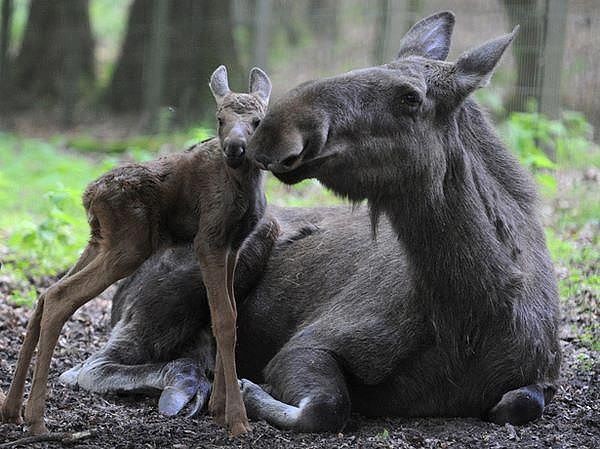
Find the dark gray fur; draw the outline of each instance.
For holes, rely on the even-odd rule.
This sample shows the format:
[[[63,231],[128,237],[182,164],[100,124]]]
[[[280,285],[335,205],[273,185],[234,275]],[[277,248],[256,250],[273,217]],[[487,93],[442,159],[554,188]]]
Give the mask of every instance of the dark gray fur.
[[[238,300],[238,373],[246,378],[242,384],[248,416],[299,431],[338,431],[347,423],[351,409],[370,416],[476,416],[499,423],[520,424],[539,417],[554,391],[560,363],[557,323],[558,308],[556,286],[537,213],[535,189],[529,177],[500,142],[489,123],[468,95],[485,82],[514,35],[504,36],[462,56],[456,64],[445,62],[454,16],[443,12],[416,25],[404,39],[399,59],[391,63],[301,85],[272,106],[250,142],[248,153],[288,184],[312,177],[353,201],[368,200],[369,211],[360,207],[353,213],[343,209],[290,210],[268,207],[269,214],[276,216],[284,232],[273,247],[259,282]],[[167,271],[160,262],[149,260],[114,300],[137,297],[151,302],[168,294],[184,296],[199,280],[197,274]],[[147,282],[162,275],[180,286],[173,292]],[[160,320],[164,313],[158,305],[147,312],[152,320]],[[375,241],[369,237],[371,225],[379,230]],[[173,359],[179,355],[173,345]]]
[[[451,13],[441,13],[417,23],[403,40],[399,59],[391,63],[301,85],[272,106],[249,143],[249,155],[283,181],[291,184],[307,178],[316,178],[333,191],[354,201],[368,200],[374,229],[380,216],[387,216],[397,237],[396,254],[405,266],[395,267],[388,282],[368,283],[370,289],[359,296],[364,279],[334,282],[348,294],[331,315],[308,327],[311,343],[303,343],[333,356],[328,364],[340,367],[355,386],[353,404],[364,411],[408,415],[486,416],[497,422],[522,422],[537,417],[553,391],[561,363],[558,336],[558,300],[553,271],[536,208],[536,191],[531,179],[505,147],[469,94],[487,83],[495,66],[517,31],[491,41],[460,56],[456,63],[443,62],[454,18]],[[299,397],[275,389],[275,395],[297,404]],[[347,323],[355,323],[368,333],[364,335]],[[505,392],[522,389],[500,401]],[[372,312],[378,318],[371,324],[367,318]],[[380,271],[392,268],[379,264]]]

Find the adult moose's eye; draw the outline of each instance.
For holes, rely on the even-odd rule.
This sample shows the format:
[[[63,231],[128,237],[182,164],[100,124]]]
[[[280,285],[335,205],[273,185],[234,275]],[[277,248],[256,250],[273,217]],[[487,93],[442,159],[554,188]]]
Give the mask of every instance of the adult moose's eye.
[[[254,118],[252,121],[252,125],[255,130],[260,124],[261,120],[258,118]]]
[[[217,118],[218,126],[221,127],[222,127],[224,122],[223,123],[223,119],[219,117]]]
[[[414,107],[419,105],[421,103],[421,99],[419,94],[415,92],[408,92],[404,94],[403,94],[400,99],[401,103],[410,107]]]

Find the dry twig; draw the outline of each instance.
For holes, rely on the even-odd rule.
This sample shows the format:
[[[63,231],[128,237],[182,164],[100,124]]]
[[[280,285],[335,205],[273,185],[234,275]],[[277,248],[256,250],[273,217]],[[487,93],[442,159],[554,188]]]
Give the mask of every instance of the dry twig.
[[[11,442],[0,444],[0,449],[4,449],[24,445],[42,442],[51,442],[72,443],[84,439],[95,436],[98,432],[94,429],[92,430],[88,430],[77,432],[53,432],[41,435],[25,437]]]

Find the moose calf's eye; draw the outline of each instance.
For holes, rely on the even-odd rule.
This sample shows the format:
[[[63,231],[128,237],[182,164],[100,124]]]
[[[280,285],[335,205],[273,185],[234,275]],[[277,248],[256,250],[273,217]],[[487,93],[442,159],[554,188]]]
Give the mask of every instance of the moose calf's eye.
[[[252,121],[252,126],[256,129],[259,125],[261,121],[259,118],[254,118]]]
[[[218,125],[220,128],[223,124],[223,119],[221,118],[217,118]]]

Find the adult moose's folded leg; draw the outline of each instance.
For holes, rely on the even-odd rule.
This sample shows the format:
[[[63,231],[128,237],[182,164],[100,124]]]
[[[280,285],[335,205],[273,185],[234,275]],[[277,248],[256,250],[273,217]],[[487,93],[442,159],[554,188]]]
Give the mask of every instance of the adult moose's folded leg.
[[[345,378],[336,359],[329,351],[307,347],[294,347],[293,340],[274,357],[267,367],[265,376],[270,394],[259,386],[245,379],[241,381],[242,392],[249,417],[253,419],[263,419],[275,426],[301,432],[341,431],[349,419],[351,407],[350,398]]]

